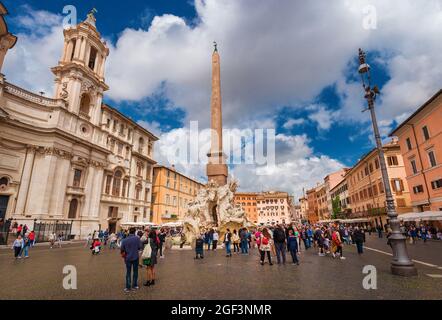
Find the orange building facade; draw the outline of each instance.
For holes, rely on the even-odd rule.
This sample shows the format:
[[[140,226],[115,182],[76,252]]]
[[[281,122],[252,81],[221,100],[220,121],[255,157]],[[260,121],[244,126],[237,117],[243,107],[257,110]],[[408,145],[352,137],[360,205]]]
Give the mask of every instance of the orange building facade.
[[[386,198],[384,185],[382,181],[382,177],[377,149],[374,149],[368,153],[351,169],[347,173],[345,177],[348,187],[348,191],[351,207],[351,212],[348,218],[367,218],[376,224],[384,225],[387,221],[385,202]],[[386,164],[393,196],[398,214],[409,212],[411,211],[411,200],[406,175],[405,167],[398,141],[393,140],[383,146]]]
[[[311,223],[315,223],[319,221],[318,208],[317,201],[316,188],[312,188],[312,189],[307,190],[306,194],[307,200],[307,220]]]
[[[406,180],[410,187],[411,195],[411,202],[414,212],[431,211],[442,211],[442,90],[440,90],[413,114],[389,135],[398,137],[401,153],[405,162]]]
[[[257,194],[258,193],[248,192],[236,192],[234,198],[234,203],[235,207],[239,207],[243,209],[244,210],[249,221],[253,222],[254,223],[258,223],[257,204],[256,200]]]
[[[174,167],[169,168],[161,165],[157,165],[153,167],[152,202],[152,221],[156,224],[160,224],[168,222],[174,222],[183,220],[184,216],[187,211],[188,203],[195,199],[199,190],[205,185],[193,179],[192,179],[177,171],[176,171]]]

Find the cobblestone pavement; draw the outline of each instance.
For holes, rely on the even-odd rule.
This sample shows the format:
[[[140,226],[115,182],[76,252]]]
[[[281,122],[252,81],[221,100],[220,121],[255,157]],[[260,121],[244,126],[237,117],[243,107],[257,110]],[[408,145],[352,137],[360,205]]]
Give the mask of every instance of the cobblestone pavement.
[[[410,256],[426,264],[416,263],[420,275],[412,278],[403,278],[391,275],[389,270],[390,264],[389,247],[385,245],[385,240],[373,236],[368,237],[367,246],[379,251],[367,250],[359,257],[354,246],[344,246],[345,261],[328,257],[320,257],[312,250],[302,251],[299,266],[290,264],[282,265],[259,265],[256,248],[248,256],[236,255],[230,258],[226,258],[223,251],[207,252],[204,260],[193,260],[193,251],[170,250],[166,252],[165,259],[158,259],[156,286],[147,288],[141,285],[145,278],[145,269],[140,270],[140,290],[128,293],[123,293],[125,268],[118,250],[104,249],[100,255],[92,256],[89,250],[80,244],[71,244],[59,249],[44,247],[32,248],[29,259],[13,260],[12,250],[0,250],[0,273],[3,277],[0,299],[176,299],[383,299],[442,299],[442,279],[436,276],[442,275],[440,260],[442,244],[435,242],[425,244],[419,243],[410,248]],[[62,270],[65,265],[72,265],[76,267],[78,275],[78,290],[65,290],[62,286],[63,275]],[[373,265],[377,268],[378,290],[364,290],[361,282],[365,276],[362,272],[364,265]]]

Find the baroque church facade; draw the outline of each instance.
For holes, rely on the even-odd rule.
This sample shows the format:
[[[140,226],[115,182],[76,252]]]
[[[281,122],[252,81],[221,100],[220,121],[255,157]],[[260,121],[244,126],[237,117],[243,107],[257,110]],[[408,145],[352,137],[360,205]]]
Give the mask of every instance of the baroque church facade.
[[[72,221],[72,235],[83,237],[95,230],[108,228],[113,232],[122,223],[145,222],[150,221],[151,207],[152,174],[154,165],[153,150],[157,137],[112,107],[103,102],[103,93],[109,89],[105,82],[105,64],[109,50],[96,28],[94,15],[90,13],[85,21],[76,26],[64,30],[64,47],[59,64],[51,69],[55,77],[55,91],[54,99],[33,93],[7,82],[4,75],[0,73],[0,219],[12,219],[32,227],[34,221]],[[15,44],[14,37],[9,33],[4,22],[6,35],[1,35],[0,42],[1,64],[7,50]]]

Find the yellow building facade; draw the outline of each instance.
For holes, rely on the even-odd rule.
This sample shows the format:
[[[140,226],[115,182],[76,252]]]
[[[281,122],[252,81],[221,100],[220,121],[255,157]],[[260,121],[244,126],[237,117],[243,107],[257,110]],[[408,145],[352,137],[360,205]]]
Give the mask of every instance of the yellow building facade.
[[[156,165],[153,169],[152,216],[152,223],[161,224],[168,222],[173,222],[183,220],[189,202],[195,199],[199,190],[205,186],[203,184],[176,171],[174,167],[169,168],[164,166]]]

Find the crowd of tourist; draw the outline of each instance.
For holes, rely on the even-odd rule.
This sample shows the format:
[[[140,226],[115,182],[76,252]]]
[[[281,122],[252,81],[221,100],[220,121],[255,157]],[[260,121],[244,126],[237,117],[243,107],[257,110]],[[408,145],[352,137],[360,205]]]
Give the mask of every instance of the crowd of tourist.
[[[378,238],[389,237],[391,230],[388,225],[373,227],[366,225],[349,225],[336,222],[328,223],[304,224],[299,223],[283,224],[250,228],[228,229],[220,231],[215,228],[206,230],[198,236],[193,244],[195,252],[195,259],[204,259],[206,251],[215,251],[221,247],[225,252],[226,257],[230,258],[234,255],[244,255],[255,254],[260,265],[273,265],[275,256],[277,264],[286,264],[288,260],[295,265],[302,263],[301,251],[313,250],[320,257],[329,257],[345,260],[345,246],[355,245],[359,255],[364,254],[364,244],[366,240],[366,233],[377,232]],[[155,266],[158,262],[158,258],[164,258],[165,242],[172,237],[179,239],[176,243],[182,248],[187,242],[186,234],[180,230],[165,228],[147,228],[143,230],[132,228],[116,232],[109,232],[109,230],[97,230],[87,236],[85,246],[91,250],[92,255],[98,255],[105,246],[110,250],[119,249],[126,268],[124,292],[128,292],[139,289],[138,282],[139,268],[146,268],[146,280],[143,284],[147,287],[154,286],[156,277]],[[35,243],[35,232],[24,225],[13,225],[13,231],[16,237],[12,245],[15,259],[29,258],[29,250]],[[429,238],[442,240],[442,231],[426,224],[400,224],[401,231],[407,238],[410,244],[414,244],[418,241],[426,242]],[[57,244],[60,248],[63,235],[49,234],[50,249]]]

